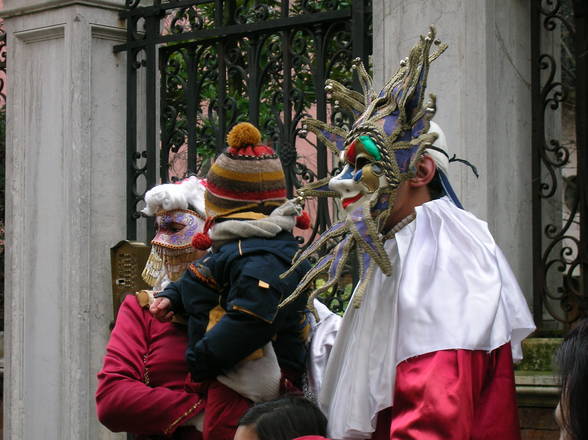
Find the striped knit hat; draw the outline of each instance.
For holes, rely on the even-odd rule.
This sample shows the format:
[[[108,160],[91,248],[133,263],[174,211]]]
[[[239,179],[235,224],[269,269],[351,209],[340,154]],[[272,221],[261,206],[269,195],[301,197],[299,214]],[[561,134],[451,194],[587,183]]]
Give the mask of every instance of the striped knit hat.
[[[286,201],[286,190],[285,177],[279,157],[271,147],[260,145],[261,137],[259,130],[251,124],[246,122],[238,124],[230,130],[227,136],[228,147],[216,160],[210,169],[207,178],[207,190],[205,194],[205,204],[207,216],[218,218],[258,219],[270,214],[273,209]]]

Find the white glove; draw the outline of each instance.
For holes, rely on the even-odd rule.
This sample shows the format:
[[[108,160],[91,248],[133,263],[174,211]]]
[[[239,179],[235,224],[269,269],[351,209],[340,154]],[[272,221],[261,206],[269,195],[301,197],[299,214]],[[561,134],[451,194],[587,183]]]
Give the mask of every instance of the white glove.
[[[260,359],[242,361],[237,364],[229,371],[224,374],[217,377],[219,382],[232,389],[244,397],[251,400],[256,403],[267,401],[274,399],[279,395],[281,372],[271,341],[263,347],[264,355]]]

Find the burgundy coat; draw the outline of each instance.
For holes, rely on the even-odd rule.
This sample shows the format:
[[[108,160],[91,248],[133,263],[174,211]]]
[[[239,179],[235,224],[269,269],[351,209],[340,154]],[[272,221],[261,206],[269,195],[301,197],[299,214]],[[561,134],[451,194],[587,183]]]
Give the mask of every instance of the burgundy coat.
[[[147,310],[141,308],[133,294],[125,298],[118,312],[116,323],[107,346],[102,370],[98,374],[98,386],[96,394],[97,414],[100,421],[109,429],[116,432],[129,432],[140,435],[139,439],[175,434],[173,438],[184,439],[201,439],[200,434],[193,428],[179,428],[183,423],[203,410],[205,401],[199,394],[189,393],[183,389],[188,370],[184,356],[187,343],[186,330],[172,323],[162,323],[153,318]]]
[[[169,438],[185,440],[233,440],[239,420],[253,403],[215,380],[202,383],[190,382],[185,355],[188,340],[185,327],[170,323],[162,323],[151,316],[148,310],[140,307],[135,297],[130,295],[125,298],[118,312],[116,323],[106,348],[103,368],[98,374],[98,385],[96,397],[98,419],[113,432],[128,432],[139,435],[137,440],[160,438]],[[180,426],[204,410],[206,414],[202,435],[192,427]],[[282,378],[281,393],[298,391],[292,384],[293,379],[286,374]]]

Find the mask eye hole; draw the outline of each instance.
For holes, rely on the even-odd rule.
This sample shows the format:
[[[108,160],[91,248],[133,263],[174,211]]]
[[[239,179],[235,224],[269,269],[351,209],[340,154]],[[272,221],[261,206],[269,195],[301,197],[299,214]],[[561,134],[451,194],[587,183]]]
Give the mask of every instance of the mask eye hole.
[[[158,230],[161,231],[171,233],[176,233],[180,231],[185,228],[184,224],[169,220],[167,221],[163,220],[165,221],[158,222],[157,225]]]
[[[356,159],[355,166],[356,169],[361,169],[365,166],[371,163],[372,162],[368,159],[364,157],[360,157]]]
[[[181,231],[183,228],[184,230],[185,225],[176,222],[172,222],[167,225],[167,229],[175,233]]]

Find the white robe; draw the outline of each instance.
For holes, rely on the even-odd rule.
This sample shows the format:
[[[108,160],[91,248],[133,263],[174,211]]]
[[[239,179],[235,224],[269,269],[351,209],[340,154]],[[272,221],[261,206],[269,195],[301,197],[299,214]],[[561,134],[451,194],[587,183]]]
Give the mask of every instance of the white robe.
[[[345,314],[327,365],[318,402],[329,419],[329,437],[335,439],[367,439],[375,429],[377,413],[393,404],[396,366],[408,358],[440,350],[461,349],[491,351],[510,341],[515,361],[522,358],[521,341],[535,329],[527,303],[509,266],[488,230],[487,224],[457,207],[445,196],[416,208],[416,219],[397,232],[395,238],[387,241],[385,247],[393,266],[393,273],[388,278],[378,269],[368,287],[360,308],[349,307]]]

